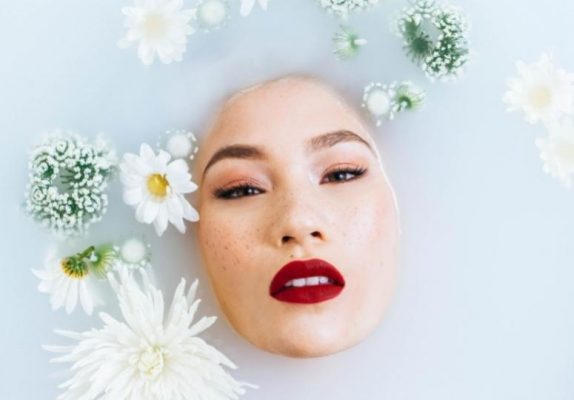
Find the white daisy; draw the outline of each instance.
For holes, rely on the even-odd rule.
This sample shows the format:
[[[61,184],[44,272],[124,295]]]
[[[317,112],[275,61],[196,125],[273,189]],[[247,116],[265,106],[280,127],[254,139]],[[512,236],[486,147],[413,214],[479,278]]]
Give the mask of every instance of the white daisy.
[[[257,2],[263,10],[267,9],[268,0],[241,0],[241,6],[240,13],[243,17],[249,15],[254,7],[255,3]]]
[[[557,122],[548,124],[549,134],[548,138],[540,138],[536,140],[536,144],[540,151],[540,156],[544,163],[544,171],[560,181],[566,187],[571,187],[574,174],[574,122],[570,119],[565,121]]]
[[[136,207],[136,218],[138,222],[149,224],[153,223],[157,234],[161,236],[166,229],[169,221],[182,233],[185,233],[184,220],[195,221],[199,220],[199,216],[196,210],[185,199],[184,194],[192,192],[197,189],[197,185],[191,181],[191,177],[186,162],[181,159],[177,159],[170,162],[171,156],[166,152],[160,149],[158,156],[154,153],[150,146],[144,143],[140,148],[140,156],[129,153],[125,154],[120,165],[120,178],[124,186],[123,198],[126,204]]]
[[[189,23],[195,14],[195,10],[182,10],[183,0],[135,0],[134,7],[123,7],[122,12],[126,15],[125,24],[128,31],[125,37],[118,42],[118,47],[125,48],[139,41],[138,52],[139,57],[145,65],[151,65],[157,55],[161,62],[168,64],[174,61],[181,61],[182,56],[186,49],[187,37],[195,31]]]
[[[215,323],[216,317],[203,317],[193,324],[194,317],[201,300],[195,299],[197,279],[185,294],[186,280],[182,279],[176,290],[168,312],[164,311],[164,300],[162,292],[152,285],[146,272],[141,269],[142,284],[124,269],[120,274],[120,282],[110,273],[110,283],[116,292],[123,319],[116,319],[106,313],[99,313],[103,323],[103,328],[80,332],[58,331],[56,332],[77,342],[70,346],[44,346],[47,350],[64,354],[51,360],[57,362],[71,363],[72,378],[60,385],[66,391],[59,396],[58,400],[165,400],[236,399],[245,392],[244,386],[257,386],[235,380],[223,367],[237,369],[236,365],[217,349],[196,336]]]
[[[538,62],[528,65],[521,61],[517,61],[516,65],[519,76],[509,79],[507,83],[509,88],[502,99],[508,104],[508,111],[521,110],[526,114],[526,120],[531,123],[554,120],[565,114],[572,114],[574,106],[574,75],[554,66],[550,57],[546,54],[542,54]]]
[[[46,259],[45,270],[31,270],[41,281],[38,287],[39,291],[50,295],[50,301],[53,311],[65,306],[66,313],[70,314],[76,307],[79,300],[83,309],[86,314],[91,315],[93,311],[94,307],[102,303],[94,282],[95,276],[91,274],[88,265],[88,261],[94,254],[95,249],[91,247],[82,252],[72,256],[63,258],[58,256],[55,250],[51,250]]]

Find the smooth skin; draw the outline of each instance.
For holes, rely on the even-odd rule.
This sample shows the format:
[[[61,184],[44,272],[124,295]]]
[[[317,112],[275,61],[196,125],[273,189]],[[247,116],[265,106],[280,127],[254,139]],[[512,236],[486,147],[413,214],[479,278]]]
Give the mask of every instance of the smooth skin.
[[[220,306],[228,321],[237,333],[254,345],[266,351],[292,357],[318,357],[339,352],[360,342],[376,328],[388,307],[394,289],[399,235],[398,213],[394,193],[384,172],[380,156],[372,137],[360,117],[331,87],[311,77],[288,76],[243,90],[225,102],[210,128],[202,138],[193,176],[198,185],[197,203],[200,219],[195,228],[201,256]],[[320,258],[332,263],[343,275],[347,285],[336,298],[313,304],[301,304],[281,302],[269,295],[269,285],[277,271],[290,260]],[[221,148],[238,144],[257,147],[230,151],[211,160]]]

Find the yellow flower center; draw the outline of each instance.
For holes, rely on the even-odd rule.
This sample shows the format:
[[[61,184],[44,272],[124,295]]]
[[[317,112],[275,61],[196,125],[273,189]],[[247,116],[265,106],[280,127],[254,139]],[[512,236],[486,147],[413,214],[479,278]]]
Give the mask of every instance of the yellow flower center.
[[[164,352],[162,348],[157,346],[149,347],[144,351],[140,353],[139,358],[137,365],[139,371],[141,375],[149,379],[152,379],[158,376],[163,370],[165,361]]]
[[[530,94],[530,100],[532,105],[537,108],[542,108],[547,106],[550,104],[552,97],[552,91],[545,86],[538,86],[531,89]]]
[[[65,275],[71,278],[78,279],[82,278],[88,274],[88,269],[86,264],[80,259],[76,257],[69,257],[61,260],[60,263],[61,268]]]
[[[144,35],[149,39],[156,39],[160,38],[165,35],[168,25],[165,17],[158,13],[150,13],[145,19],[142,25]]]
[[[168,190],[169,186],[169,182],[164,175],[157,174],[153,174],[148,177],[147,182],[147,187],[149,192],[154,196],[162,198],[166,197]]]

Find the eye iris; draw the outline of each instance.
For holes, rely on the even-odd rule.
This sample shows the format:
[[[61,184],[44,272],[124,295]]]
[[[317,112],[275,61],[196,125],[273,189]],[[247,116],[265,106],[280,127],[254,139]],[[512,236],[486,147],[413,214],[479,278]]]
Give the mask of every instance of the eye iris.
[[[357,169],[358,170],[345,169],[332,172],[329,176],[330,177],[329,181],[336,181],[334,182],[342,181],[346,181],[351,180],[361,175],[364,171]]]
[[[235,192],[238,193],[240,193],[246,195],[251,195],[255,192],[254,191],[253,187],[244,187]]]
[[[338,178],[335,180],[345,180],[345,176],[346,177],[352,174],[348,173],[350,172],[342,171],[338,171],[340,172],[336,172],[334,176]]]
[[[242,197],[245,195],[252,195],[256,194],[256,190],[254,187],[250,186],[241,186],[236,188],[235,188],[228,191],[228,195],[227,197],[237,198]]]

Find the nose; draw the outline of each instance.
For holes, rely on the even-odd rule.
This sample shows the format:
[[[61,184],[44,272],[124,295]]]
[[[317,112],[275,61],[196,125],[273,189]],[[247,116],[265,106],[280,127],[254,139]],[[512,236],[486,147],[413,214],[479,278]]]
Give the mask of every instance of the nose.
[[[327,238],[327,221],[325,209],[321,209],[319,200],[312,193],[300,191],[282,195],[275,203],[274,212],[274,218],[270,218],[271,224],[273,242],[277,247],[296,246],[306,248],[316,243],[324,242]]]

